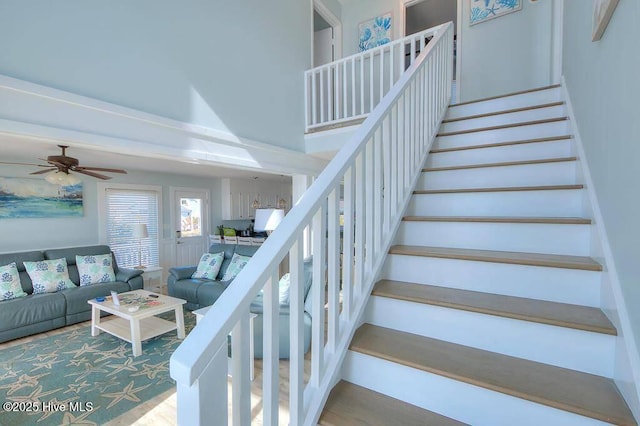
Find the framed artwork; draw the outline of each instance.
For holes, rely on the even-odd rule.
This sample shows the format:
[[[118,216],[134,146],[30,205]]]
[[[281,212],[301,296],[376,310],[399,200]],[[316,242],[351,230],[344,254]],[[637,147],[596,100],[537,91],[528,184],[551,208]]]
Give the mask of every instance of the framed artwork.
[[[511,13],[521,10],[523,6],[523,0],[470,0],[470,25],[474,25]]]
[[[82,183],[68,186],[62,186],[51,184],[43,179],[13,178],[0,178],[0,219],[27,218],[83,217],[83,190]]]
[[[359,51],[362,52],[390,42],[391,41],[392,21],[391,11],[385,14],[366,21],[359,24]]]
[[[616,8],[619,0],[594,0],[593,5],[592,41],[597,41],[601,39]]]

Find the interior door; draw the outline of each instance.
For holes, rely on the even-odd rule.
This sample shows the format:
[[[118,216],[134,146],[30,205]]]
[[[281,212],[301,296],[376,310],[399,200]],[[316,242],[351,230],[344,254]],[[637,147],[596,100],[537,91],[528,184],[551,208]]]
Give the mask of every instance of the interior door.
[[[196,265],[203,253],[207,251],[208,247],[209,225],[209,192],[205,190],[187,189],[174,188],[172,191],[172,216],[175,229],[175,265]]]
[[[326,64],[331,62],[334,60],[333,45],[333,28],[331,27],[314,32],[314,67]]]

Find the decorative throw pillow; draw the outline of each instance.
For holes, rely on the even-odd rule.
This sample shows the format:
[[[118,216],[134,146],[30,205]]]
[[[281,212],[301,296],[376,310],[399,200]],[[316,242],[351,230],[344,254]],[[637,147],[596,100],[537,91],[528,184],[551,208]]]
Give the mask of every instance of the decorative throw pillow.
[[[222,264],[224,257],[224,252],[214,254],[208,253],[203,254],[200,260],[196,271],[192,274],[191,278],[201,278],[215,280],[218,274]]]
[[[290,302],[290,274],[286,272],[279,281],[279,301],[280,305],[288,305]]]
[[[16,263],[13,262],[7,265],[0,266],[0,300],[8,300],[28,296],[22,289]]]
[[[252,257],[240,255],[234,252],[231,262],[228,267],[221,281],[230,281],[234,279],[240,272],[251,258]]]
[[[111,282],[115,282],[115,275],[113,267],[113,259],[111,254],[104,254],[100,255],[76,256],[76,263],[80,279],[80,286],[83,286],[100,283]]]
[[[33,284],[34,294],[55,292],[66,289],[75,287],[75,285],[69,278],[67,266],[65,257],[60,259],[31,262],[24,262],[25,268],[31,279]]]

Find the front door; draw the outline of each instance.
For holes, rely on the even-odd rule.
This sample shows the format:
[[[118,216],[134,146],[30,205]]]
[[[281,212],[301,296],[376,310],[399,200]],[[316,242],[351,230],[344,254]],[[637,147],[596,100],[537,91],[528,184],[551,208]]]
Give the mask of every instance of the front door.
[[[175,265],[197,265],[202,254],[208,250],[209,226],[209,192],[206,190],[194,189],[172,188],[172,215],[175,232]]]

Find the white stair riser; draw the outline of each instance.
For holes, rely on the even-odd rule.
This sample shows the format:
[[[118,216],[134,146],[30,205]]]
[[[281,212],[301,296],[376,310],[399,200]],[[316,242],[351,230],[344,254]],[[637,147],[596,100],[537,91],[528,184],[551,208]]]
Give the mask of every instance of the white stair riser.
[[[343,379],[347,381],[454,419],[476,426],[527,426],[606,425],[602,422],[479,387],[360,353],[348,351],[343,366]]]
[[[596,307],[600,307],[600,292],[601,272],[521,265],[416,256],[394,255],[387,256],[381,278],[423,284],[435,285],[484,292]]]
[[[372,324],[472,347],[598,375],[609,377],[613,376],[615,345],[615,336],[572,329],[454,309],[381,297],[370,297],[364,321]]]
[[[451,122],[446,122],[441,124],[440,132],[449,132],[465,130],[502,125],[513,123],[549,119],[565,116],[566,112],[566,108],[563,104],[558,106],[540,108],[510,113],[463,120]]]
[[[433,149],[437,149],[472,146],[482,144],[506,142],[538,138],[542,138],[560,136],[564,136],[570,133],[568,122],[567,120],[555,122],[522,126],[518,126],[495,130],[491,130],[445,136],[438,136],[434,143]]]
[[[478,192],[474,193],[451,193],[414,195],[407,210],[406,215],[441,216],[520,216],[531,217],[535,216],[548,217],[582,217],[584,190],[541,190],[537,191]]]
[[[429,154],[425,167],[444,167],[477,164],[484,164],[500,162],[535,160],[553,158],[569,157],[573,155],[571,147],[572,140],[570,139],[556,141],[520,144],[488,148],[474,149]]]
[[[448,109],[446,116],[447,119],[464,117],[474,115],[499,111],[503,111],[518,108],[534,106],[544,104],[561,101],[561,93],[560,88],[554,88],[534,92],[478,102],[471,103],[466,105],[454,106]]]
[[[536,186],[561,185],[570,185],[576,183],[577,174],[576,170],[577,166],[575,161],[562,162],[481,168],[423,172],[416,186],[416,190],[443,189],[484,188],[493,187]]]
[[[456,222],[425,222],[403,221],[395,240],[396,244],[492,250],[541,253],[585,256],[589,255],[590,239],[590,225],[502,223]]]

